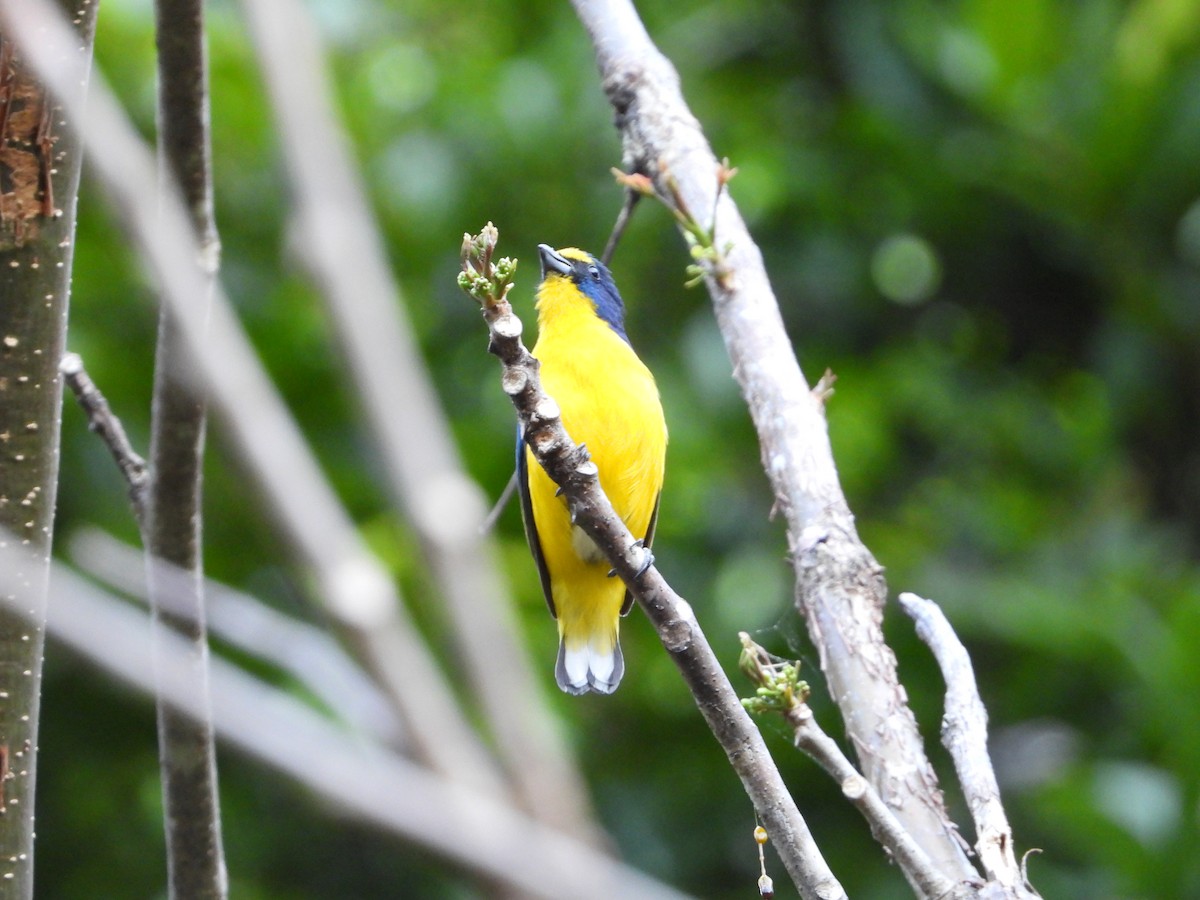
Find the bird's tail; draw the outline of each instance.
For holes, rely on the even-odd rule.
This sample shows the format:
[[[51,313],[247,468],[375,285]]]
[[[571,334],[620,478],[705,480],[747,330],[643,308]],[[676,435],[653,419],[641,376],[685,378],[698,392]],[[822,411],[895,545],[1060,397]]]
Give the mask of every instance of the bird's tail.
[[[555,670],[558,686],[565,692],[572,695],[580,695],[590,692],[610,694],[616,690],[624,673],[623,656],[615,630],[609,635],[590,635],[581,641],[561,636]]]

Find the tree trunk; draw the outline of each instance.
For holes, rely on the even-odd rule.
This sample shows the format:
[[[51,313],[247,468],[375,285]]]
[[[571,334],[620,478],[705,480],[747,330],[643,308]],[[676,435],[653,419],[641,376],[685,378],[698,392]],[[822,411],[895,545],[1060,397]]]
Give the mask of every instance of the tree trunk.
[[[59,458],[61,387],[58,365],[64,351],[81,151],[80,141],[59,107],[23,64],[5,21],[0,27],[0,507],[0,548],[5,549],[5,586],[13,605],[0,606],[0,882],[3,897],[30,898],[33,894],[33,850],[36,755],[46,601]],[[74,21],[81,52],[90,59],[95,9],[93,2]]]

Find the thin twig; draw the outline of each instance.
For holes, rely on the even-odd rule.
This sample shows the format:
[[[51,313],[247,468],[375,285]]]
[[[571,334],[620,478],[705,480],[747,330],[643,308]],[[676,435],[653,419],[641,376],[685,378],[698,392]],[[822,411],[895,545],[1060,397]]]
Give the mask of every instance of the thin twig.
[[[141,521],[143,513],[145,487],[147,480],[147,462],[134,449],[128,438],[120,420],[111,410],[104,395],[89,376],[78,353],[66,353],[58,366],[67,386],[71,389],[87,418],[89,430],[98,436],[110,452],[126,484],[130,501],[136,518]]]
[[[478,238],[464,240],[464,271],[459,283],[480,301],[489,330],[489,349],[502,363],[501,385],[517,410],[527,445],[566,498],[573,522],[584,530],[611,563],[653,625],[763,821],[802,897],[826,900],[845,896],[817,847],[806,824],[786,788],[758,730],[747,715],[715,657],[690,605],[674,591],[651,563],[650,553],[635,540],[600,488],[597,467],[564,430],[556,402],[541,389],[538,363],[521,341],[522,325],[505,297],[515,263],[505,258],[493,266],[491,259],[498,234],[490,224]]]
[[[515,469],[505,487],[484,520],[479,527],[480,532],[486,534],[492,531],[507,505],[515,494],[518,484],[518,477]]]
[[[609,265],[617,247],[632,217],[634,211],[642,195],[633,189],[626,188],[622,205],[609,238],[602,253],[601,260],[605,265]]]
[[[977,875],[961,847],[897,675],[895,656],[884,640],[881,624],[886,591],[881,568],[860,540],[838,480],[821,403],[810,392],[798,364],[758,250],[721,178],[723,170],[682,96],[678,73],[652,42],[630,0],[572,0],[592,40],[605,91],[617,114],[627,171],[648,174],[658,195],[673,198],[676,207],[719,218],[720,247],[701,268],[737,379],[758,432],[763,464],[774,490],[776,507],[787,517],[789,550],[797,582],[796,598],[864,772],[908,830],[950,880],[967,880]],[[701,234],[712,239],[714,221],[694,223]]]
[[[401,295],[334,110],[323,51],[310,9],[301,0],[255,0],[243,3],[272,99],[301,229],[302,259],[320,288],[373,435],[396,506],[405,512],[418,537],[442,598],[432,609],[450,616],[457,674],[466,679],[477,713],[490,732],[509,779],[533,814],[584,835],[597,833],[584,782],[550,716],[544,692],[521,643],[513,599],[499,567],[497,553],[480,528],[487,510],[483,492],[466,470],[406,316]],[[404,415],[397,415],[397,398],[402,398]]]
[[[966,800],[974,821],[977,835],[976,849],[987,878],[1002,887],[1007,897],[1030,898],[1039,896],[1027,882],[1022,866],[1016,860],[1011,829],[1000,797],[999,787],[987,748],[987,712],[980,698],[969,655],[938,604],[906,591],[897,598],[902,608],[914,621],[918,636],[929,647],[938,663],[947,686],[942,731],[942,742],[951,755]]]

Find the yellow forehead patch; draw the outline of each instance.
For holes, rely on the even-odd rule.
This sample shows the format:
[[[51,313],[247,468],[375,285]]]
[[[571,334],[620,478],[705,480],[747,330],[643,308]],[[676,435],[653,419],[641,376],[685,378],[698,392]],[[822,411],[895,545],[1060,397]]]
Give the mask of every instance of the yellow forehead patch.
[[[593,257],[588,253],[575,247],[568,247],[556,251],[562,256],[567,259],[589,263],[594,262]]]

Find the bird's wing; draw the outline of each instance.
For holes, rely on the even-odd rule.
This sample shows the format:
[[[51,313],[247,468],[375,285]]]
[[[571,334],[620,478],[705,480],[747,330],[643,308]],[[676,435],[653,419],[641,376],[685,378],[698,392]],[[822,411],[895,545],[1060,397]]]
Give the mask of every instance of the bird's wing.
[[[526,447],[522,429],[518,426],[516,447],[517,479],[522,515],[526,537],[537,567],[543,592],[552,617],[557,618],[557,612],[552,596],[550,576],[543,552],[533,513],[529,485]]]
[[[655,502],[643,542],[643,545],[648,551],[651,546],[655,531],[659,512],[659,508],[661,497],[661,489],[656,497]],[[627,590],[620,610],[620,616],[626,616],[631,610],[633,605],[634,599],[631,593]]]

